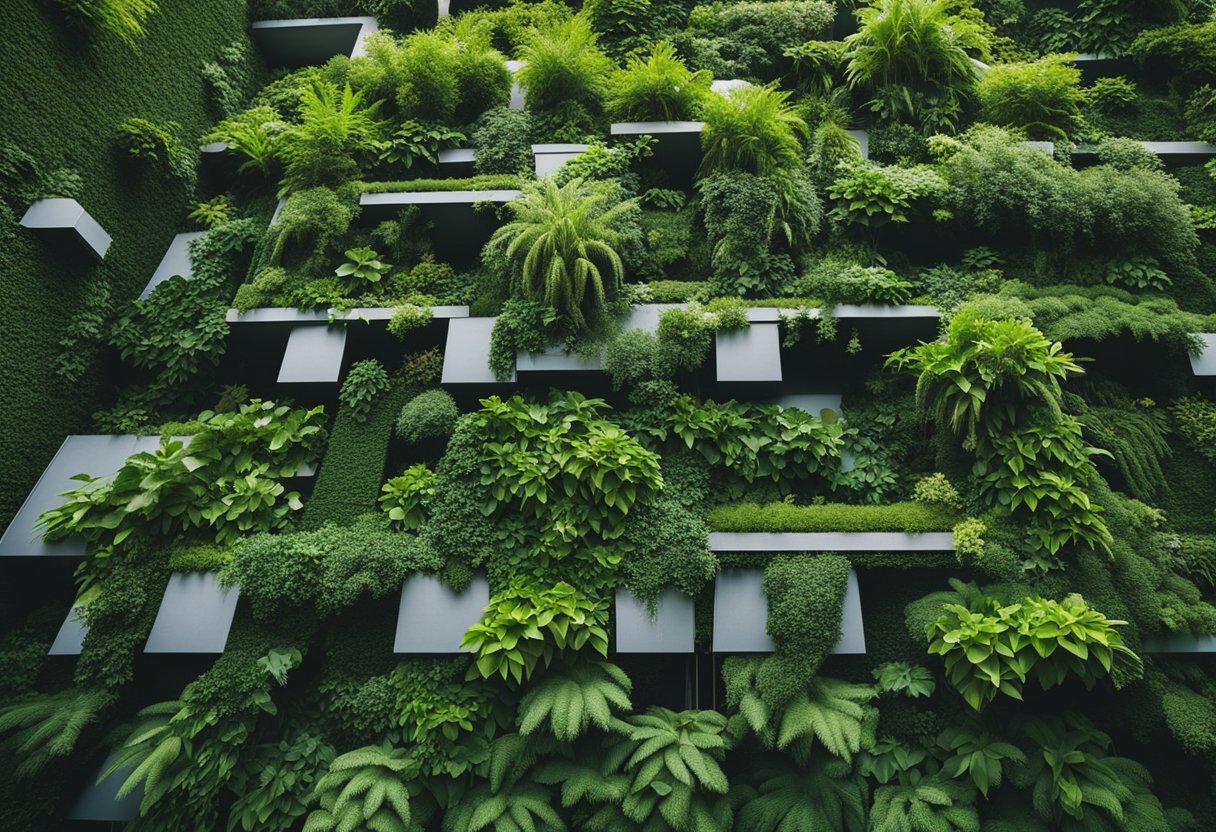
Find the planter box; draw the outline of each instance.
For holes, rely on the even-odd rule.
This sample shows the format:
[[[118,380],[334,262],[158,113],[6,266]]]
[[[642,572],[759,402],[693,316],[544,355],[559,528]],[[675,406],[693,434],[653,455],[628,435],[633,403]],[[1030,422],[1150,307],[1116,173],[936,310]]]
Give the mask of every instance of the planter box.
[[[290,333],[277,379],[278,383],[312,383],[337,384],[341,378],[347,334],[347,327],[310,324],[294,327]]]
[[[534,159],[534,169],[537,177],[549,176],[555,173],[567,162],[587,150],[590,146],[583,144],[533,144],[532,148]]]
[[[664,590],[657,602],[654,616],[650,614],[647,605],[626,589],[619,589],[615,597],[615,648],[617,653],[694,653],[694,607],[692,598],[673,589]]]
[[[713,634],[713,651],[729,653],[773,652],[774,646],[766,630],[768,609],[763,589],[763,571],[756,569],[725,569],[718,573],[715,584]],[[835,654],[864,654],[866,649],[858,580],[855,571],[850,570],[842,614],[841,639],[831,652]]]
[[[187,279],[193,278],[188,248],[190,243],[206,232],[180,232],[174,238],[149,282],[140,295],[138,299],[146,299],[158,285],[172,276],[179,275]]]
[[[839,552],[954,551],[952,531],[907,533],[901,532],[836,532],[770,533],[712,532],[709,537],[710,550],[718,552]]]
[[[418,206],[424,218],[433,223],[432,242],[437,259],[459,266],[476,261],[483,247],[500,223],[494,212],[474,210],[477,203],[506,203],[518,198],[522,192],[517,189],[476,191],[441,191],[402,193],[365,193],[360,198],[363,220],[369,222],[392,219],[406,206]]]
[[[134,769],[134,764],[118,769],[103,781],[99,779],[113,764],[119,753],[116,751],[109,753],[93,775],[86,780],[83,788],[64,815],[67,820],[100,823],[124,823],[134,820],[138,815],[144,792],[143,782],[122,799],[117,799],[117,792]]]
[[[251,24],[251,36],[271,66],[299,67],[322,64],[337,55],[357,57],[365,54],[362,45],[365,37],[378,29],[378,21],[373,17],[338,17],[259,21]]]
[[[216,574],[209,572],[172,573],[144,650],[148,654],[218,654],[224,651],[239,597],[239,587],[219,588]]]
[[[463,652],[460,643],[468,629],[480,620],[489,601],[489,588],[484,576],[475,576],[465,590],[457,593],[443,584],[437,576],[426,574],[416,574],[407,578],[402,587],[394,646],[394,654],[457,654]]]
[[[71,435],[66,438],[0,539],[0,557],[81,557],[85,552],[84,540],[74,538],[53,542],[42,541],[41,531],[35,528],[37,518],[46,511],[61,505],[65,500],[59,495],[80,484],[70,478],[83,472],[95,476],[110,476],[118,471],[129,456],[141,451],[153,451],[159,447],[160,436],[117,435]]]
[[[854,304],[842,304],[834,307],[832,312],[833,316],[839,319],[940,319],[940,313],[935,306],[926,305]]]
[[[1123,75],[1135,68],[1135,62],[1125,57],[1118,57],[1101,53],[1079,53],[1069,61],[1080,70],[1084,81],[1089,85],[1095,79],[1101,77]]]
[[[437,155],[438,166],[440,175],[449,178],[466,178],[475,174],[476,149],[470,148],[450,148],[439,151]]]
[[[1207,377],[1216,376],[1216,333],[1198,333],[1204,344],[1203,349],[1199,354],[1189,356],[1194,376]]]
[[[602,355],[594,357],[585,357],[567,352],[560,346],[554,346],[542,352],[517,352],[516,365],[518,372],[584,372],[605,370]],[[653,334],[657,331],[660,314],[669,309],[685,307],[685,304],[640,304],[631,307],[628,315],[622,323],[622,330],[640,329]]]
[[[30,205],[20,222],[23,227],[57,237],[64,237],[83,247],[87,252],[99,261],[104,258],[113,239],[102,227],[75,199],[61,198],[39,199]]]
[[[701,134],[703,123],[698,121],[651,121],[647,122],[627,122],[613,123],[610,128],[611,136],[629,140],[644,135],[651,135],[655,140],[653,157],[644,162],[649,167],[664,171],[671,180],[671,187],[682,187],[691,184],[702,159]]]
[[[766,403],[776,404],[784,408],[796,408],[805,412],[818,416],[821,410],[827,409],[839,414],[841,410],[842,396],[840,392],[833,391],[829,392],[814,392],[788,393],[762,400]]]

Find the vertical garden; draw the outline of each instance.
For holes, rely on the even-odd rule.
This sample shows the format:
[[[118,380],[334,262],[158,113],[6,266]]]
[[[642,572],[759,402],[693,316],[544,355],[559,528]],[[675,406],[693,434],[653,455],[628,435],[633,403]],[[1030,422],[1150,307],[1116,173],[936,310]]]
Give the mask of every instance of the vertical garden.
[[[0,829],[288,832],[1176,832],[1216,829],[1216,6],[1208,0],[8,0],[0,50],[0,290],[9,312],[0,365]]]

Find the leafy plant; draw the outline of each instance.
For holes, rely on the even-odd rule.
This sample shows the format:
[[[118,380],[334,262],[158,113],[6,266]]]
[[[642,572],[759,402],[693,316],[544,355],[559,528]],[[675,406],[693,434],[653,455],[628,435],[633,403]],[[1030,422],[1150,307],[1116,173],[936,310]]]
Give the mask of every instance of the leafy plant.
[[[334,273],[341,278],[346,278],[353,284],[358,286],[368,283],[378,283],[384,274],[391,270],[391,265],[380,261],[378,252],[368,247],[359,247],[346,250],[345,255],[349,260],[337,268]]]
[[[1179,398],[1169,408],[1178,426],[1179,431],[1192,449],[1210,461],[1216,461],[1216,404],[1200,396],[1196,395]]]
[[[225,223],[235,218],[235,208],[230,204],[228,195],[219,195],[209,200],[197,202],[194,208],[187,216],[202,226],[208,228]]]
[[[705,175],[734,171],[764,175],[797,167],[801,153],[801,143],[809,137],[806,124],[789,103],[789,94],[774,87],[743,86],[731,89],[724,95],[711,95],[705,99],[701,173]]]
[[[418,528],[425,521],[424,507],[429,497],[434,494],[434,473],[424,463],[418,463],[406,469],[401,475],[391,478],[384,484],[379,502],[381,508],[387,515],[390,522],[397,528],[408,531]]]
[[[575,660],[547,672],[530,685],[519,706],[519,732],[526,737],[544,726],[559,741],[569,743],[586,733],[592,725],[606,732],[615,729],[616,717],[613,710],[628,712],[631,708],[629,697],[631,682],[622,670],[608,662],[592,660]]]
[[[828,196],[836,202],[829,215],[836,222],[873,227],[881,226],[889,222],[907,222],[913,214],[913,203],[917,200],[945,190],[945,182],[929,168],[903,168],[895,166],[882,166],[865,161],[841,164],[837,176],[827,188]]]
[[[983,119],[991,123],[1023,130],[1032,138],[1067,141],[1080,124],[1081,107],[1086,95],[1080,88],[1081,72],[1061,56],[1049,56],[1033,63],[997,65],[986,72],[980,80],[977,89]]]
[[[607,604],[588,598],[566,582],[560,582],[551,587],[542,587],[529,577],[517,577],[491,598],[483,619],[465,634],[461,648],[475,652],[475,664],[470,667],[468,678],[500,676],[504,680],[512,677],[517,685],[531,676],[539,662],[548,667],[559,650],[577,651],[588,645],[602,656],[607,656]]]
[[[263,175],[268,175],[278,160],[283,138],[288,126],[278,111],[268,105],[253,107],[220,122],[206,138],[206,140],[226,143],[230,150],[244,157],[237,173],[255,171]]]
[[[412,828],[411,796],[408,782],[417,776],[417,764],[406,749],[396,748],[386,743],[380,746],[369,746],[346,753],[333,760],[328,771],[317,783],[315,793],[321,807],[310,814],[304,826],[305,832],[334,832],[338,830],[360,828],[390,830],[406,830]]]
[[[334,749],[318,737],[304,732],[293,739],[263,745],[242,761],[241,771],[247,773],[245,780],[240,772],[234,777],[233,791],[238,795],[229,812],[228,832],[239,829],[243,832],[287,832],[306,812],[316,783],[334,760]]]
[[[1136,257],[1125,261],[1112,262],[1105,276],[1105,283],[1122,286],[1132,289],[1162,291],[1166,290],[1172,282],[1162,269],[1154,257]]]
[[[886,662],[875,668],[872,674],[880,691],[884,692],[901,693],[913,699],[931,696],[935,689],[936,683],[930,671],[922,666],[910,664],[906,662]]]
[[[118,126],[118,142],[123,151],[132,158],[154,162],[164,165],[166,170],[178,177],[192,190],[196,174],[194,155],[183,145],[178,137],[181,127],[177,122],[168,122],[162,125],[143,118],[133,117],[125,120]]]
[[[374,401],[390,387],[388,375],[382,364],[377,359],[367,359],[355,363],[349,370],[339,392],[339,401],[353,416],[358,424],[366,421]]]
[[[976,832],[980,829],[978,814],[972,803],[972,796],[962,784],[950,780],[924,779],[914,783],[882,786],[875,790],[868,829],[874,832]]]
[[[969,606],[948,603],[945,614],[928,626],[929,653],[944,656],[947,678],[977,712],[1001,693],[1020,700],[1023,685],[1032,673],[1044,690],[1075,676],[1089,688],[1119,662],[1138,670],[1141,660],[1125,644],[1114,628],[1127,622],[1106,619],[1101,613],[1090,608],[1079,595],[1071,594],[1062,602],[1033,597],[1003,607],[995,598],[981,596]]]
[[[837,830],[841,832],[864,832],[866,812],[868,807],[868,790],[864,779],[846,762],[829,758],[815,758],[806,766],[786,766],[758,771],[759,784],[756,794],[741,807],[737,821],[738,827],[759,832],[787,832],[791,830]]]
[[[355,92],[348,83],[340,90],[332,83],[319,81],[300,91],[299,122],[290,126],[284,134],[278,153],[285,165],[280,195],[319,186],[340,184],[354,176],[360,167],[356,155],[374,149],[380,132],[380,124],[374,117],[380,101],[367,106],[362,92]]]
[[[943,762],[942,775],[957,779],[967,775],[976,788],[987,798],[990,789],[1001,786],[1004,762],[1021,765],[1026,763],[1026,757],[1017,746],[997,739],[985,732],[977,734],[965,728],[952,728],[940,733],[937,744],[951,755]]]
[[[381,162],[406,168],[412,168],[415,162],[425,161],[433,165],[438,164],[438,152],[443,148],[458,145],[468,139],[462,132],[446,127],[441,124],[430,124],[408,119],[400,124],[389,139],[376,141],[373,145]]]
[[[624,121],[671,120],[685,120],[693,117],[697,112],[703,99],[709,92],[712,75],[704,70],[693,72],[688,70],[669,42],[661,40],[651,48],[649,55],[632,54],[627,59],[625,67],[611,77],[606,109],[613,118]]]
[[[413,397],[402,409],[395,424],[395,433],[405,442],[414,444],[430,439],[444,438],[450,435],[454,429],[459,413],[455,401],[445,390],[427,390]]]
[[[428,306],[421,306],[412,304],[403,304],[394,308],[393,314],[386,327],[389,332],[400,340],[405,341],[410,334],[424,328],[432,322],[434,317],[433,310]]]
[[[90,691],[68,688],[54,695],[40,696],[9,704],[0,709],[0,735],[9,734],[0,746],[15,757],[14,774],[21,779],[31,779],[57,761],[70,756],[75,750],[82,731],[100,718],[102,711],[111,703],[110,694],[103,691]]]
[[[542,30],[534,30],[518,54],[523,64],[515,76],[526,92],[526,103],[543,134],[553,132],[558,140],[576,141],[592,129],[601,112],[613,63],[597,46],[597,37],[586,18],[575,16]]]
[[[621,200],[615,186],[575,179],[561,187],[547,178],[526,187],[521,197],[507,205],[514,218],[496,231],[489,245],[501,245],[512,264],[511,291],[517,297],[542,302],[558,311],[576,332],[602,315],[606,302],[620,292],[625,270],[616,248],[621,223],[636,204],[631,200]]]

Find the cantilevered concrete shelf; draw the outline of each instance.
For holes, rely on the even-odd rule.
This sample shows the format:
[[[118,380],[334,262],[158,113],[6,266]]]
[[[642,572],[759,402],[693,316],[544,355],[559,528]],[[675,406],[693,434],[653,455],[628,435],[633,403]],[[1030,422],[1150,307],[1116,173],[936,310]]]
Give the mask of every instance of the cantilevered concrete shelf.
[[[145,653],[195,654],[218,654],[224,651],[239,597],[239,587],[220,588],[215,572],[172,573],[144,650]]]
[[[782,380],[781,350],[779,324],[775,322],[753,323],[745,329],[716,333],[715,340],[717,382],[769,382]]]
[[[293,324],[327,323],[331,321],[387,321],[392,318],[394,307],[357,307],[346,312],[339,312],[333,309],[321,310],[302,310],[290,307],[261,307],[242,312],[234,309],[228,310],[227,321],[231,324]],[[458,305],[431,306],[432,316],[435,320],[468,317],[469,310],[468,306]]]
[[[773,652],[774,646],[766,630],[768,608],[763,589],[763,571],[758,569],[724,569],[717,574],[715,585],[712,651],[726,653],[757,652]],[[862,654],[866,652],[862,613],[858,580],[855,571],[850,571],[843,605],[840,640],[831,652],[835,654]]]
[[[329,326],[322,324],[307,324],[294,327],[290,332],[277,379],[278,383],[322,383],[327,384],[340,382],[348,329],[344,326]]]
[[[475,148],[451,148],[438,151],[437,161],[440,174],[446,177],[457,178],[472,176],[475,172],[475,165],[477,152]]]
[[[478,210],[483,203],[507,203],[519,197],[521,193],[517,188],[475,191],[449,191],[365,193],[360,197],[361,215],[363,221],[372,223],[396,217],[403,208],[414,205],[420,210],[423,218],[433,223],[432,243],[437,258],[458,266],[474,262],[479,256],[482,248],[501,222],[494,210]]]
[[[102,227],[75,199],[63,198],[40,199],[30,205],[20,222],[23,227],[46,234],[65,237],[80,245],[98,260],[104,259],[113,239]]]
[[[476,576],[464,590],[456,592],[443,584],[436,575],[416,574],[407,578],[402,587],[393,652],[401,654],[456,654],[462,652],[460,643],[468,629],[480,620],[489,601],[489,587],[484,577]]]
[[[495,318],[485,317],[453,318],[449,325],[445,347],[441,384],[495,384],[500,383],[489,366],[491,339]],[[516,381],[513,373],[508,381]]]
[[[868,131],[862,130],[848,130],[847,132],[858,144],[858,149],[861,157],[864,161],[869,159],[869,135]]]
[[[645,603],[627,589],[618,589],[615,599],[615,646],[618,653],[694,653],[694,605],[691,597],[670,588],[663,591],[657,602],[653,617]]]
[[[1199,333],[1198,337],[1203,341],[1203,348],[1198,354],[1190,356],[1190,361],[1194,375],[1202,377],[1216,376],[1216,333]]]
[[[365,37],[379,28],[375,17],[339,17],[257,21],[251,24],[251,35],[270,64],[278,66],[297,67],[322,64],[337,55],[356,57],[363,55],[363,42]]]
[[[646,164],[664,171],[675,187],[690,185],[702,159],[701,134],[703,123],[698,121],[651,121],[647,122],[625,122],[613,123],[610,127],[611,137],[627,140],[631,140],[644,135],[650,135],[655,141],[653,147],[653,158],[648,160]]]
[[[534,159],[534,169],[537,176],[542,177],[551,175],[561,168],[564,164],[587,150],[589,146],[585,144],[533,144],[532,148]]]
[[[1144,638],[1142,648],[1144,653],[1177,653],[1200,654],[1216,653],[1216,635],[1195,636],[1181,633],[1167,636]]]
[[[574,372],[601,371],[605,368],[602,353],[595,355],[581,355],[565,351],[561,346],[554,346],[541,352],[517,352],[516,368],[518,372]],[[622,331],[637,329],[653,334],[657,331],[660,314],[669,309],[682,307],[684,304],[641,304],[631,307],[628,315],[621,324]]]
[[[831,410],[839,415],[842,403],[842,394],[837,391],[826,391],[824,392],[792,392],[765,399],[766,403],[776,404],[784,408],[796,408],[812,415],[818,416],[822,410]]]
[[[0,556],[23,557],[56,556],[79,557],[85,553],[83,540],[71,538],[53,543],[44,541],[36,523],[41,514],[62,504],[64,500],[60,495],[78,485],[71,477],[81,473],[97,476],[110,476],[118,471],[129,456],[141,451],[154,451],[160,444],[159,436],[112,435],[73,435],[66,438],[0,539]]]
[[[189,257],[189,244],[194,240],[202,236],[206,232],[184,232],[176,235],[170,245],[149,282],[139,296],[141,300],[147,298],[158,285],[172,276],[179,275],[187,279],[193,278],[191,263]]]
[[[109,770],[117,757],[117,752],[111,752],[91,777],[86,780],[83,788],[66,813],[66,820],[99,823],[124,823],[134,820],[138,814],[145,790],[142,783],[129,794],[121,799],[117,798],[118,791],[134,769],[134,764],[118,769],[114,773],[98,782],[102,775]]]
[[[412,205],[423,206],[471,206],[480,202],[509,202],[521,196],[521,191],[517,189],[499,189],[478,191],[431,191],[409,192],[365,193],[360,196],[360,205],[366,218],[377,220],[390,218],[401,208]]]
[[[710,550],[718,552],[837,552],[860,551],[868,552],[929,551],[935,552],[953,551],[955,547],[952,532],[828,532],[806,533],[770,533],[712,532],[709,537]]]
[[[1164,162],[1178,164],[1190,164],[1204,162],[1216,156],[1216,145],[1195,141],[1140,141],[1139,144],[1147,150],[1161,158]],[[1097,159],[1097,145],[1081,144],[1072,151],[1073,158],[1083,161],[1092,161]]]

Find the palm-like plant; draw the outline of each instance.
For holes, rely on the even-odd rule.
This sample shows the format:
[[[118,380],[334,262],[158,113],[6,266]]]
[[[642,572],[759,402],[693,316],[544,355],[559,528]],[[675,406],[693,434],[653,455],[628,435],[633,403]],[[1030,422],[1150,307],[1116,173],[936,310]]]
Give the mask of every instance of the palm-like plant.
[[[845,75],[851,86],[871,90],[874,96],[868,106],[886,119],[918,118],[928,127],[947,127],[961,110],[963,101],[972,94],[978,75],[977,68],[967,53],[953,23],[950,0],[877,0],[873,5],[858,11],[859,30],[844,41],[850,58]]]
[[[777,768],[761,770],[758,776],[760,781],[757,793],[743,804],[738,817],[738,827],[753,832],[865,832],[868,795],[867,783],[850,765],[839,760],[817,757],[807,767],[786,765]]]
[[[373,117],[381,102],[365,104],[362,92],[354,92],[348,83],[341,91],[332,83],[320,81],[300,92],[300,121],[285,133],[280,153],[286,165],[280,196],[292,191],[317,185],[336,184],[349,179],[359,168],[353,157],[357,152],[373,149],[383,125]]]
[[[690,71],[676,54],[671,42],[661,41],[654,45],[649,55],[631,54],[624,69],[618,72],[611,79],[607,108],[611,117],[625,121],[642,120],[680,120],[692,117],[709,91],[712,75],[706,70]]]
[[[102,780],[123,769],[134,767],[118,790],[116,798],[122,798],[132,793],[143,783],[143,794],[140,810],[143,815],[170,789],[174,779],[171,773],[183,757],[186,743],[174,723],[176,719],[188,712],[188,706],[180,701],[169,701],[148,706],[137,713],[138,721],[130,732],[128,739],[114,757],[111,765],[102,775]]]
[[[592,724],[604,731],[611,730],[614,721],[613,710],[628,711],[631,707],[629,696],[631,684],[627,675],[613,664],[603,661],[583,661],[575,660],[549,672],[531,686],[519,705],[519,728],[521,735],[529,735],[547,723],[553,735],[560,741],[571,742],[586,732]]]
[[[575,179],[560,187],[551,179],[545,178],[527,187],[521,197],[507,205],[515,218],[495,232],[490,245],[505,245],[506,255],[513,265],[511,287],[514,295],[550,305],[577,331],[601,313],[608,299],[619,292],[624,276],[624,266],[616,250],[618,226],[635,207],[636,200],[619,201],[619,192],[614,185]]]
[[[83,729],[97,719],[99,713],[112,699],[106,694],[96,691],[82,691],[72,688],[53,695],[36,697],[0,708],[0,734],[13,732],[0,746],[18,759],[14,772],[18,778],[26,779],[36,775],[56,760],[70,756]]]
[[[316,784],[314,799],[319,800],[320,808],[310,813],[303,832],[333,832],[337,830],[370,829],[379,832],[405,832],[417,828],[411,811],[409,782],[417,776],[419,767],[408,751],[385,743],[381,746],[369,746],[346,753],[333,760],[327,773]]]
[[[701,170],[704,175],[735,171],[764,175],[795,169],[801,162],[802,144],[809,136],[808,126],[789,104],[789,93],[770,86],[742,86],[730,90],[724,95],[710,95],[704,100],[703,155]]]

